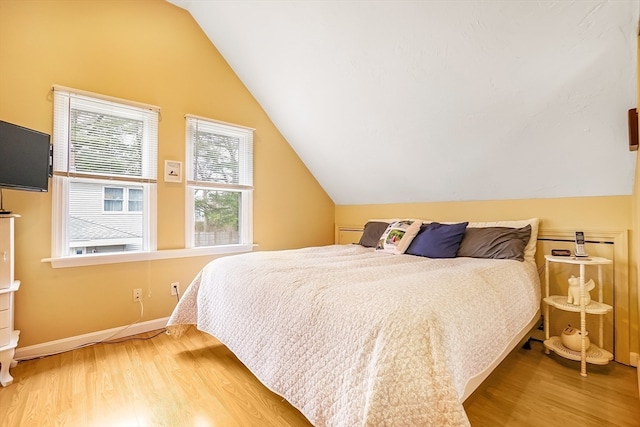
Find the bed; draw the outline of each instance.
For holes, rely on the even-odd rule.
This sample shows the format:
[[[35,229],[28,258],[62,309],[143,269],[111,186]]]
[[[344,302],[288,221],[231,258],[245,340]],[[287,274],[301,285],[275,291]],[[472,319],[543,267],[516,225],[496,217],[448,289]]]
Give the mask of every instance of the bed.
[[[539,320],[540,290],[539,276],[533,258],[537,233],[537,219],[511,222],[465,224],[466,236],[473,229],[513,229],[528,223],[529,234],[522,244],[522,260],[463,256],[436,258],[396,253],[361,244],[324,246],[290,250],[256,252],[214,259],[199,272],[178,303],[167,324],[168,333],[178,337],[192,325],[218,339],[230,349],[265,386],[286,399],[317,426],[404,425],[441,426],[469,426],[462,402],[515,346],[523,340]],[[418,239],[424,228],[423,223],[414,238]]]

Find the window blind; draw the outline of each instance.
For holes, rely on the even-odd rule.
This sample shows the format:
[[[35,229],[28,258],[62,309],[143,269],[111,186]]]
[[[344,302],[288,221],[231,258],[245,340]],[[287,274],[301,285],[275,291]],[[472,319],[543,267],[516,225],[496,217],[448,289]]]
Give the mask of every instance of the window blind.
[[[239,189],[244,190],[253,188],[253,134],[252,130],[228,125],[191,116],[187,116],[187,161],[187,184],[205,187]]]
[[[146,108],[106,99],[87,96],[67,90],[54,88],[54,174],[68,176],[98,178],[152,183],[157,181],[157,145],[158,111],[151,107]]]

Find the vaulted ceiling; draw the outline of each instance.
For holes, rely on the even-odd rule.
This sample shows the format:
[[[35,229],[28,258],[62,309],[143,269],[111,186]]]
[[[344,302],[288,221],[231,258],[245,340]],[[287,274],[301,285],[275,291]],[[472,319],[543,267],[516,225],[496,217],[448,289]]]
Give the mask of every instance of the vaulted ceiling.
[[[295,1],[255,0],[234,1],[168,0],[188,10],[336,204],[350,204],[569,197],[632,194],[636,155],[628,150],[627,110],[636,107],[637,43],[640,0],[594,1],[467,0],[463,1]]]

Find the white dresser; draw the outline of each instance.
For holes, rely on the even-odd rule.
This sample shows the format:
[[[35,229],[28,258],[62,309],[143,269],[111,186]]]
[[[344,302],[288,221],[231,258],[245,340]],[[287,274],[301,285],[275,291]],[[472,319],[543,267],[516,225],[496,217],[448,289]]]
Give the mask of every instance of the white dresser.
[[[18,363],[13,359],[19,338],[19,331],[14,329],[14,294],[19,288],[20,282],[14,279],[14,221],[20,215],[0,215],[0,384],[5,387],[13,382],[13,378],[8,371]]]

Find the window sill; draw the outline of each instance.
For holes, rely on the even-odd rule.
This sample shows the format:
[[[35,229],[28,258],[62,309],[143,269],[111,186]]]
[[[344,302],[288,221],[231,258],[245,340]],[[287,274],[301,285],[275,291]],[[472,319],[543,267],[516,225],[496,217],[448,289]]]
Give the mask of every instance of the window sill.
[[[185,249],[162,250],[146,252],[136,252],[100,254],[90,254],[75,256],[52,258],[45,258],[40,261],[44,262],[50,262],[53,268],[64,268],[86,266],[132,262],[149,261],[165,259],[170,259],[214,255],[224,255],[251,252],[256,245],[228,245],[230,246],[204,247]]]

